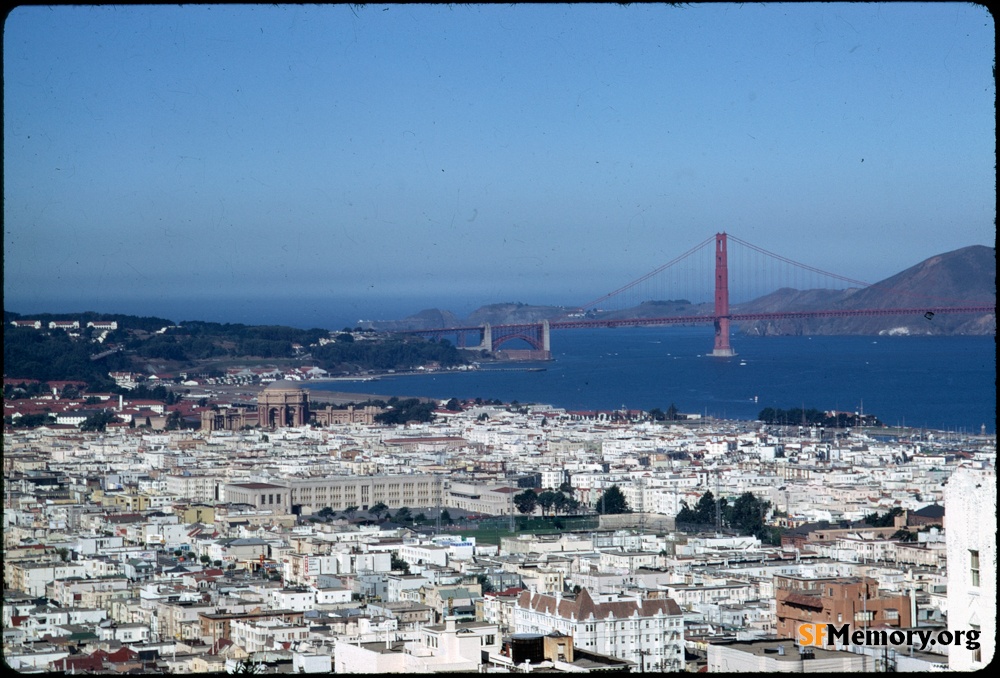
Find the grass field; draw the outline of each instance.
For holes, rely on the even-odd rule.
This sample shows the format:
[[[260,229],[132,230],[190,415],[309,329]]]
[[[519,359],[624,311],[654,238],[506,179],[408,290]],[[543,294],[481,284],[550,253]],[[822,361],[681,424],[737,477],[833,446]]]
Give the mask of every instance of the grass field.
[[[599,523],[596,516],[583,517],[529,518],[518,517],[516,521],[515,534],[549,534],[580,530],[597,529]],[[455,530],[464,537],[475,537],[477,543],[486,543],[499,545],[502,538],[512,536],[507,519],[500,518],[479,521],[475,529],[462,528]]]

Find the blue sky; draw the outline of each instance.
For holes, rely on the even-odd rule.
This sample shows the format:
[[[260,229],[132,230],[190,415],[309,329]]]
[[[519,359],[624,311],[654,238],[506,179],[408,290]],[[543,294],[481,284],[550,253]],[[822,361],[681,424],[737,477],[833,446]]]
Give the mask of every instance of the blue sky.
[[[463,312],[492,301],[582,304],[666,262],[720,230],[793,259],[856,279],[878,281],[939,252],[995,241],[994,23],[984,7],[959,3],[712,5],[261,6],[19,7],[4,25],[4,308],[20,312],[88,310],[184,315],[183,308],[242,308],[239,317],[204,318],[254,323],[262,305],[306,302],[346,317],[385,317],[435,305]]]

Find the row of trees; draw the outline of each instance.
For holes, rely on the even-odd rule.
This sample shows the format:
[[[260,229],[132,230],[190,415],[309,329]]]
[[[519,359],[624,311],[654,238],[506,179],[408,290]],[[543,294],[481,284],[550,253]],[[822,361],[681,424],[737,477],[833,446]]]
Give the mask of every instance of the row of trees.
[[[401,507],[393,514],[387,505],[382,502],[377,502],[368,509],[368,513],[374,517],[376,521],[389,520],[401,524],[425,523],[429,520],[425,514],[421,513],[413,515],[409,507]],[[315,514],[325,519],[332,519],[338,513],[330,507],[324,507]],[[340,513],[345,517],[351,517],[359,510],[359,506],[348,506]],[[444,509],[441,514],[442,524],[452,524],[453,520],[448,510]]]
[[[679,411],[672,402],[665,412],[658,408],[654,408],[648,412],[651,419],[655,421],[675,421],[679,419]]]
[[[541,506],[543,517],[548,511],[551,516],[560,513],[570,514],[580,511],[581,503],[572,494],[573,490],[569,483],[563,483],[557,491],[548,490],[538,493],[529,488],[513,497],[514,505],[521,514],[532,514],[537,507]],[[598,499],[595,506],[597,513],[606,515],[629,513],[633,512],[619,487],[615,485],[607,489]]]
[[[868,525],[874,527],[893,527],[895,524],[895,518],[903,514],[903,508],[894,505],[890,510],[883,514],[873,512],[865,515],[863,521]]]
[[[568,496],[562,491],[544,491],[538,494],[530,488],[514,496],[513,501],[518,511],[523,514],[532,514],[537,507],[541,507],[543,517],[547,513],[554,515],[560,513],[570,514],[578,511],[580,507],[580,502],[570,495]]]
[[[754,535],[769,544],[780,544],[780,531],[773,527],[766,525],[766,520],[771,507],[770,501],[760,499],[750,492],[743,493],[731,505],[725,497],[717,499],[710,490],[705,492],[694,507],[690,507],[686,502],[681,502],[682,508],[676,517],[677,530],[686,531],[697,531],[716,525],[717,514],[721,527],[732,529],[743,535]]]
[[[792,408],[787,410],[767,407],[759,413],[757,418],[766,424],[779,425],[803,425],[820,426],[828,428],[840,428],[855,427],[860,425],[871,426],[880,426],[881,422],[874,416],[855,413],[838,412],[834,416],[815,409]]]

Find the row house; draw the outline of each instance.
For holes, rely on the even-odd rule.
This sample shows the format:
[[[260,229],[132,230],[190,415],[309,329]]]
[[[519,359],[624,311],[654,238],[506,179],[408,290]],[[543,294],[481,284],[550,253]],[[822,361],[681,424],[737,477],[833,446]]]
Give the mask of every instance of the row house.
[[[689,585],[669,584],[664,587],[668,595],[678,603],[683,609],[693,609],[696,605],[715,604],[742,604],[756,597],[754,588],[749,582],[737,581],[730,581],[723,584],[695,584]]]

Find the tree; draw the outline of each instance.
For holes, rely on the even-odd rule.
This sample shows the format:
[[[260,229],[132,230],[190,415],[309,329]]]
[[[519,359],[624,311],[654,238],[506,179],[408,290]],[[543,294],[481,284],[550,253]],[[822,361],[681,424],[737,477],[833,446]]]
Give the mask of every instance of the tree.
[[[458,399],[454,397],[447,401],[445,408],[449,411],[458,412],[462,411],[461,403]]]
[[[103,410],[88,417],[81,425],[80,430],[86,432],[105,432],[107,424],[120,421],[116,415],[111,410]]]
[[[557,493],[550,491],[545,491],[538,495],[538,503],[542,508],[543,515],[555,505]]]
[[[448,510],[444,509],[440,514],[442,523],[450,525],[454,522]]]
[[[357,511],[359,507],[357,506],[348,506],[343,510],[343,514],[349,516],[356,512]]]
[[[394,516],[393,520],[398,523],[405,523],[412,522],[413,519],[409,508],[404,506],[399,509]]]
[[[881,515],[876,512],[871,513],[864,516],[864,522],[868,525],[875,527],[892,527],[895,523],[895,517],[903,513],[903,509],[897,506],[893,506],[887,513]]]
[[[206,564],[208,564],[211,560],[209,556],[205,554],[202,554],[199,559],[201,563]]]
[[[171,431],[180,429],[182,426],[181,412],[177,410],[174,410],[168,415],[166,423],[166,430]]]
[[[374,505],[368,511],[377,518],[383,513],[388,511],[387,505],[380,501]]]
[[[390,566],[392,570],[400,570],[404,572],[404,574],[410,574],[410,570],[409,563],[403,559],[395,552],[390,552]]]
[[[764,521],[770,506],[770,502],[760,500],[752,492],[745,492],[736,499],[727,512],[727,525],[743,534],[759,535],[764,525]]]
[[[704,525],[715,525],[716,505],[715,497],[709,489],[700,499],[694,510],[697,523]]]
[[[491,593],[495,592],[495,588],[491,580],[485,573],[477,574],[476,580],[480,584],[481,588],[481,592],[484,594]]]
[[[568,503],[567,497],[561,492],[555,492],[554,495],[552,507],[553,507],[555,513],[559,513],[564,511]]]
[[[566,503],[564,509],[567,514],[575,513],[579,511],[581,504],[574,496],[570,496],[566,498]]]
[[[533,490],[528,489],[523,492],[514,496],[513,498],[513,502],[518,511],[523,514],[529,514],[533,513],[538,503],[538,498],[536,494]]]
[[[665,413],[665,418],[670,421],[674,421],[678,419],[678,409],[672,402]]]
[[[604,515],[630,513],[631,509],[628,505],[627,501],[618,486],[614,485],[606,490],[598,500],[596,508],[598,513]]]

